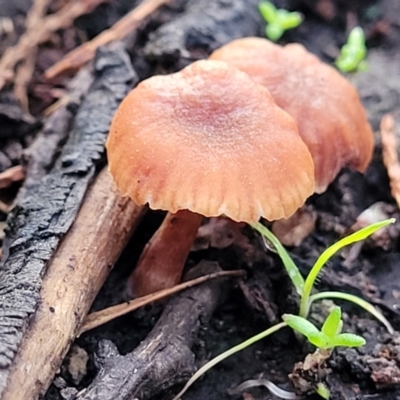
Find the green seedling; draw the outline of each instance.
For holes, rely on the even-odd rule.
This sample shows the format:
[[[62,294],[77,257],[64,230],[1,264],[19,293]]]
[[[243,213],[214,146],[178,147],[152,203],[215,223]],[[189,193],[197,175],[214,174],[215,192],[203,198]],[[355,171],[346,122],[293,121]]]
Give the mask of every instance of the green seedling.
[[[316,386],[315,390],[317,394],[321,397],[326,400],[329,400],[330,396],[330,392],[328,388],[321,382],[319,382]]]
[[[365,60],[367,53],[367,48],[365,42],[365,37],[364,32],[362,28],[357,26],[358,27],[353,28],[348,37],[348,39],[341,49],[340,55],[338,57],[335,61],[335,64],[340,71],[345,72],[352,72],[366,70],[367,68],[367,63]]]
[[[352,347],[364,345],[365,341],[362,337],[351,334],[341,333],[342,322],[340,308],[336,307],[328,317],[320,330],[307,320],[311,304],[315,301],[327,298],[336,298],[346,300],[358,305],[363,308],[384,324],[390,333],[394,333],[392,326],[382,314],[368,302],[356,296],[345,293],[330,291],[311,294],[315,281],[327,261],[342,248],[349,245],[365,239],[378,230],[395,222],[394,218],[370,225],[338,241],[323,252],[311,269],[306,279],[304,279],[295,263],[278,239],[270,230],[260,223],[250,225],[269,242],[280,257],[289,276],[301,300],[299,316],[287,314],[284,315],[284,322],[279,323],[222,353],[201,367],[189,380],[184,387],[172,400],[179,400],[189,387],[205,373],[223,360],[261,340],[287,326],[291,326],[296,331],[303,334],[313,344],[319,348],[329,351],[335,347],[341,346]],[[316,389],[317,393],[324,398],[329,399],[329,391],[321,382]],[[297,398],[292,392],[280,393],[274,393],[281,398],[290,399]]]
[[[306,319],[297,315],[285,314],[281,317],[287,325],[295,331],[300,333],[306,337],[308,341],[319,349],[332,351],[336,347],[342,346],[345,347],[358,347],[365,344],[365,339],[357,335],[349,333],[341,333],[342,328],[341,311],[340,307],[336,306],[328,316],[320,331],[316,326]]]
[[[277,9],[271,2],[267,1],[262,1],[259,5],[259,10],[262,16],[267,23],[267,25],[265,29],[265,33],[268,38],[273,41],[277,41],[281,38],[285,31],[295,28],[300,25],[303,19],[301,14],[298,12],[290,12],[284,9]]]
[[[382,323],[387,328],[390,333],[394,331],[387,319],[374,307],[366,301],[356,296],[350,294],[332,291],[326,292],[321,292],[314,295],[311,294],[314,284],[322,269],[333,255],[343,248],[367,238],[378,230],[394,223],[395,219],[388,219],[368,226],[340,240],[332,245],[323,252],[312,267],[306,279],[304,279],[295,263],[276,237],[270,230],[260,223],[253,224],[252,227],[256,230],[272,244],[280,257],[289,276],[296,290],[300,297],[300,305],[299,316],[304,318],[308,317],[310,306],[314,301],[329,298],[336,298],[346,300],[358,305],[370,313]]]
[[[318,348],[315,352],[306,356],[304,363],[304,367],[308,365],[307,369],[313,364],[318,365],[318,371],[322,364],[330,356],[335,347],[359,347],[365,345],[366,341],[362,336],[349,333],[341,333],[343,324],[341,317],[341,311],[340,307],[335,306],[326,319],[320,331],[314,324],[304,318],[296,315],[288,314],[284,314],[282,318],[286,324],[296,332],[305,336],[310,343]],[[327,400],[330,398],[330,391],[323,382],[318,382],[315,388],[315,392],[321,397]]]

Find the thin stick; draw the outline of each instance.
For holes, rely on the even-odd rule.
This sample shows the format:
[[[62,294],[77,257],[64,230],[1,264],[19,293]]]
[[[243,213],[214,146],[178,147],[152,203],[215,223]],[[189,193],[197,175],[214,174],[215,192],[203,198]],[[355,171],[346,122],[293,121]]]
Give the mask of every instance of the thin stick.
[[[15,166],[8,169],[0,173],[0,189],[2,189],[10,186],[12,183],[20,181],[24,179],[25,177],[25,171],[23,167],[19,165],[20,166]]]
[[[29,108],[27,92],[27,87],[32,77],[36,61],[37,49],[37,44],[28,49],[23,60],[21,62],[17,69],[14,84],[14,93],[16,98],[20,103],[25,112],[29,113]],[[33,35],[40,25],[45,15],[50,2],[50,0],[35,0],[26,18],[26,32],[29,36]]]
[[[198,285],[208,280],[228,276],[243,276],[246,272],[242,270],[235,271],[222,271],[210,274],[182,283],[170,288],[159,291],[136,299],[125,303],[116,305],[100,311],[89,314],[84,321],[80,329],[78,336],[87,331],[93,329],[110,321],[155,301],[160,300],[193,286]]]
[[[400,209],[400,166],[398,152],[399,143],[395,132],[396,126],[395,121],[392,115],[387,114],[382,117],[380,128],[382,147],[382,152],[383,162],[387,170],[387,172],[390,182],[390,186],[392,195],[395,199],[398,206]]]
[[[28,54],[31,49],[42,43],[50,38],[52,34],[58,30],[70,27],[76,18],[91,11],[100,4],[111,0],[75,0],[68,3],[59,11],[42,19],[40,24],[32,31],[26,31],[20,38],[16,45],[7,49],[4,53],[0,61],[0,91],[7,82],[13,79],[15,66]]]
[[[90,41],[85,43],[73,50],[57,63],[45,71],[45,76],[47,79],[51,79],[68,71],[75,71],[93,58],[98,47],[109,43],[113,41],[122,39],[137,28],[142,21],[161,6],[170,2],[170,0],[145,0],[130,12],[118,21],[115,25],[101,33]]]

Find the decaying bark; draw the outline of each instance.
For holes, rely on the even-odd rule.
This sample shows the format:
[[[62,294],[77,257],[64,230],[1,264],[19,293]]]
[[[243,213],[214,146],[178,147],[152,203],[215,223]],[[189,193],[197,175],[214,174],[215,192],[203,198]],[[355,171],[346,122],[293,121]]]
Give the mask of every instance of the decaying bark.
[[[178,60],[184,64],[193,61],[193,57],[204,58],[215,49],[237,38],[249,36],[255,36],[261,33],[263,23],[258,8],[259,0],[190,0],[186,10],[183,15],[164,25],[150,35],[150,39],[145,49],[146,55],[151,59],[155,59],[161,63],[174,63]]]
[[[74,339],[83,320],[109,272],[139,221],[144,209],[135,205],[129,198],[121,198],[108,171],[104,170],[91,187],[75,221],[56,253],[42,282],[41,302],[32,322],[25,333],[21,344],[18,349],[8,380],[7,386],[1,400],[19,400],[35,399],[47,389],[51,380],[61,364],[70,344]]]
[[[144,400],[149,398],[153,395],[184,381],[195,371],[195,358],[191,349],[200,325],[210,318],[218,302],[222,280],[212,280],[183,292],[167,303],[162,315],[152,331],[140,345],[132,352],[123,356],[119,354],[116,348],[111,342],[105,341],[101,343],[98,361],[100,372],[91,385],[76,397],[80,400],[128,400],[136,398]],[[204,261],[195,269],[202,274],[214,272],[219,269],[217,263]]]
[[[22,199],[26,192],[32,190],[34,186],[40,185],[42,179],[55,163],[58,150],[67,139],[72,125],[72,121],[84,96],[88,91],[90,86],[94,79],[93,75],[88,68],[83,68],[79,72],[71,81],[68,86],[69,90],[65,96],[59,100],[59,105],[55,111],[49,116],[40,132],[36,136],[34,141],[24,152],[24,157],[26,161],[26,177],[23,186],[18,193],[18,200]]]
[[[2,300],[0,304],[0,397],[3,392],[15,357],[24,334],[41,300],[42,279],[46,272],[48,263],[52,257],[61,239],[72,225],[86,191],[93,177],[104,150],[104,144],[111,119],[119,103],[136,80],[128,55],[119,47],[113,50],[101,49],[95,63],[97,77],[91,87],[76,116],[72,133],[53,169],[42,179],[41,184],[26,193],[13,210],[8,219],[8,229],[3,248],[3,254],[0,277],[0,295]],[[45,333],[43,337],[47,340]]]

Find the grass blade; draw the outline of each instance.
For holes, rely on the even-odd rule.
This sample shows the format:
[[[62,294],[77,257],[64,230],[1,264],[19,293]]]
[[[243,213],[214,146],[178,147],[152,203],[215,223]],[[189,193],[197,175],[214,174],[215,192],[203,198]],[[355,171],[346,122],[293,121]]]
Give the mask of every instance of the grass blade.
[[[308,312],[309,304],[309,298],[315,281],[326,262],[335,254],[344,247],[367,238],[375,232],[380,229],[395,222],[395,218],[393,218],[372,224],[344,238],[343,238],[326,249],[319,257],[309,273],[305,281],[300,310],[300,316],[306,317]]]
[[[274,333],[287,325],[283,322],[282,322],[271,327],[257,335],[241,343],[222,353],[218,356],[211,360],[199,369],[189,380],[184,387],[172,400],[179,400],[183,394],[187,391],[189,387],[205,373],[217,364],[225,359],[238,352],[244,349],[262,339]]]
[[[361,298],[351,294],[338,292],[334,291],[323,292],[317,293],[309,297],[309,302],[310,304],[317,300],[329,298],[335,298],[344,300],[349,301],[359,306],[368,312],[384,325],[390,334],[394,334],[394,330],[390,323],[378,309],[371,304],[365,300]]]
[[[250,225],[258,232],[269,240],[275,248],[282,261],[287,272],[298,294],[302,296],[304,284],[304,279],[301,274],[298,268],[286,250],[282,245],[276,236],[267,228],[259,222]]]

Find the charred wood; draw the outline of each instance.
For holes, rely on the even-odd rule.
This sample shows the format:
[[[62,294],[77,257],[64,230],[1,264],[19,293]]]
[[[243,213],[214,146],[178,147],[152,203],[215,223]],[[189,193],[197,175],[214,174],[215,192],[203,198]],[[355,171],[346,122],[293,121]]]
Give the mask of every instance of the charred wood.
[[[136,75],[132,69],[128,55],[119,47],[112,50],[104,49],[99,50],[95,65],[95,80],[77,113],[71,135],[53,169],[44,177],[39,185],[26,193],[13,210],[8,219],[8,228],[4,245],[0,277],[0,383],[0,394],[3,393],[12,364],[24,334],[41,300],[40,292],[44,275],[61,239],[68,231],[76,216],[88,187],[103,156],[105,141],[111,119],[119,103],[136,81]]]
[[[87,93],[94,78],[91,72],[87,68],[83,68],[69,84],[69,91],[60,101],[61,105],[47,118],[42,129],[36,136],[34,141],[24,152],[24,156],[26,168],[26,178],[23,186],[18,194],[18,198],[21,200],[25,193],[35,186],[39,185],[41,180],[52,168],[56,160],[59,151],[67,139],[71,129],[73,119],[83,98]]]
[[[151,60],[164,64],[176,64],[181,67],[196,59],[206,58],[210,52],[235,39],[248,36],[255,36],[261,33],[263,23],[258,8],[259,0],[190,0],[185,11],[181,16],[162,26],[150,35],[150,39],[145,49],[146,56]]]

